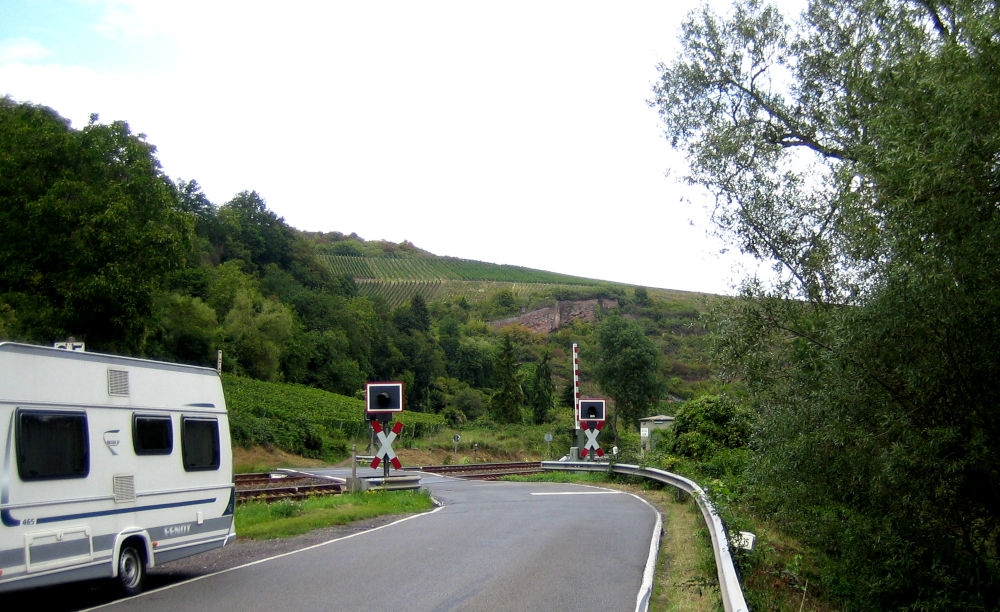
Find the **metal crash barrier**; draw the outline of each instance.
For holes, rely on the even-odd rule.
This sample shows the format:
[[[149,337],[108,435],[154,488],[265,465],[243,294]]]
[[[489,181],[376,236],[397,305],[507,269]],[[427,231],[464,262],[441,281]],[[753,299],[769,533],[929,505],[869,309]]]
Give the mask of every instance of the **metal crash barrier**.
[[[651,479],[677,488],[692,496],[698,504],[710,533],[723,603],[726,612],[747,612],[748,609],[730,552],[729,542],[724,526],[713,505],[699,485],[687,478],[657,468],[644,468],[633,465],[586,461],[582,462],[545,461],[541,463],[543,470],[608,472]]]
[[[420,475],[385,476],[373,476],[349,479],[347,481],[349,489],[353,491],[383,491],[416,490],[420,489]]]

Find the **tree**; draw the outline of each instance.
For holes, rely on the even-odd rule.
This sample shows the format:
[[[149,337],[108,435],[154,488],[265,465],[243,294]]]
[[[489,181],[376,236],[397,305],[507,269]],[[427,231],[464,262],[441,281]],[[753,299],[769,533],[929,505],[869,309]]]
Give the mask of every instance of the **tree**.
[[[636,323],[616,314],[605,317],[597,331],[598,346],[597,365],[595,369],[595,381],[615,401],[614,426],[616,433],[615,445],[618,443],[619,416],[623,419],[627,427],[637,426],[639,419],[649,414],[655,408],[662,393],[662,385],[657,377],[658,367],[658,354],[654,345],[643,333]]]
[[[411,300],[409,306],[402,306],[396,309],[393,313],[393,320],[394,324],[399,331],[404,332],[415,330],[426,334],[430,332],[431,322],[425,299],[419,294],[415,294]]]
[[[224,356],[234,361],[239,370],[255,378],[267,381],[276,379],[280,369],[281,357],[293,335],[294,320],[289,310],[278,301],[264,298],[258,293],[238,291],[232,307],[226,315],[223,324],[225,345]]]
[[[517,354],[510,334],[505,332],[500,350],[497,356],[494,374],[498,388],[491,399],[491,412],[496,422],[502,424],[521,423],[521,408],[524,400],[524,396],[518,371]]]
[[[264,199],[255,191],[243,191],[221,207],[218,213],[218,218],[225,234],[224,245],[225,259],[240,259],[261,269],[269,263],[277,263],[285,268],[290,264],[293,245],[293,233],[284,221],[267,208]]]
[[[670,140],[685,151],[691,166],[689,181],[712,192],[719,229],[746,252],[774,263],[780,275],[772,287],[750,280],[731,310],[719,314],[720,354],[728,371],[746,380],[757,419],[753,442],[755,495],[764,509],[829,554],[835,571],[830,581],[851,608],[939,608],[994,609],[1000,602],[1000,493],[994,485],[1000,472],[1000,388],[996,347],[1000,341],[1000,240],[1000,165],[1000,39],[1000,16],[992,2],[814,0],[794,29],[775,8],[747,0],[724,20],[705,8],[684,25],[682,57],[662,69],[654,95]]]
[[[412,379],[406,387],[407,405],[418,411],[431,411],[430,397],[433,381],[445,373],[443,353],[438,345],[430,335],[415,329],[411,329],[405,332],[397,333],[394,338],[394,345],[402,355],[403,359],[402,366],[412,375]]]
[[[151,314],[153,294],[162,284],[166,274],[181,267],[189,250],[192,221],[176,207],[173,188],[161,171],[154,147],[132,133],[127,123],[98,124],[96,115],[83,130],[71,130],[67,121],[46,107],[15,103],[7,97],[0,99],[0,294],[17,312],[18,337],[44,343],[72,334],[97,349],[139,352]]]
[[[221,331],[215,311],[199,298],[170,293],[158,296],[154,301],[154,322],[151,326],[151,333],[146,345],[145,353],[152,358],[203,365],[214,364],[221,337]]]
[[[534,370],[530,384],[530,400],[529,405],[531,409],[533,423],[542,424],[549,421],[551,410],[554,404],[555,392],[550,364],[550,352],[544,352],[540,358]]]
[[[749,424],[746,413],[736,402],[725,396],[715,396],[705,395],[681,405],[675,416],[675,420],[670,431],[669,447],[672,452],[702,460],[707,459],[722,449],[731,449],[743,447],[747,443],[749,436]]]

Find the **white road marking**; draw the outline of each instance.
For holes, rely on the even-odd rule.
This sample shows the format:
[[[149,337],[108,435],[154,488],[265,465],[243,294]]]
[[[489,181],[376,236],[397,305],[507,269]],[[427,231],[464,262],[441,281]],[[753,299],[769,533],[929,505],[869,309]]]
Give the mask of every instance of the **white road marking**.
[[[542,496],[555,495],[606,495],[610,494],[615,495],[622,493],[618,491],[568,491],[564,492],[531,492],[530,495]]]

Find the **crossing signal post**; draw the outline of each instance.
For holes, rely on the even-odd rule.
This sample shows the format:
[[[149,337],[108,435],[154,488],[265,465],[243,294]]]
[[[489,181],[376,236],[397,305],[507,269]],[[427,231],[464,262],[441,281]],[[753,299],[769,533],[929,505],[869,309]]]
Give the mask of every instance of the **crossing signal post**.
[[[573,395],[574,427],[574,435],[573,444],[574,448],[571,449],[571,455],[577,452],[582,445],[583,441],[582,431],[580,419],[579,406],[581,396],[580,389],[580,378],[579,345],[576,343],[572,343],[572,350]]]
[[[585,436],[587,440],[581,452],[581,458],[586,458],[592,452],[599,457],[603,457],[604,453],[597,442],[597,438],[606,421],[606,401],[602,399],[580,399],[578,417]]]
[[[401,469],[401,463],[392,448],[392,443],[403,428],[402,422],[396,422],[391,428],[385,427],[392,419],[394,414],[403,412],[403,382],[366,383],[366,410],[365,415],[366,421],[371,423],[373,438],[377,438],[380,446],[371,463],[372,469],[377,468],[380,462],[383,466],[383,476],[388,477],[390,463],[396,469]]]

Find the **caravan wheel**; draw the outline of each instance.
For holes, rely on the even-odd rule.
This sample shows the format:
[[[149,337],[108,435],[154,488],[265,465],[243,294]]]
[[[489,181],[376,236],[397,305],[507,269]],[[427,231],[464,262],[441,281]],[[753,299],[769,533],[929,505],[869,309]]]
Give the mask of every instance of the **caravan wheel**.
[[[118,581],[121,588],[125,594],[130,596],[135,595],[141,592],[143,583],[145,576],[145,564],[142,556],[138,550],[131,544],[124,544],[121,549],[118,561]]]

